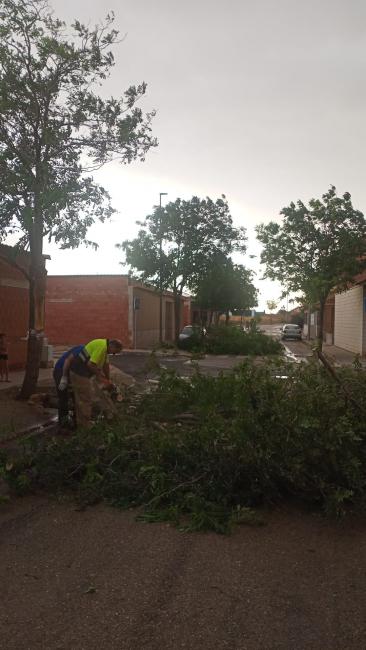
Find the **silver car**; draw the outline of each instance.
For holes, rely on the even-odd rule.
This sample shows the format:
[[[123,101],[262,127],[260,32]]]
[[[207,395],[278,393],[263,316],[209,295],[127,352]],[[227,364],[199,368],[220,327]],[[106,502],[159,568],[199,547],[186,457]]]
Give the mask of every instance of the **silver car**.
[[[281,336],[282,340],[288,339],[297,340],[301,340],[302,338],[302,331],[299,325],[293,324],[287,324],[282,327]]]
[[[203,336],[207,335],[206,334],[206,329],[201,327],[197,325],[186,325],[180,333],[179,336],[179,341],[183,341],[191,337],[195,334]]]

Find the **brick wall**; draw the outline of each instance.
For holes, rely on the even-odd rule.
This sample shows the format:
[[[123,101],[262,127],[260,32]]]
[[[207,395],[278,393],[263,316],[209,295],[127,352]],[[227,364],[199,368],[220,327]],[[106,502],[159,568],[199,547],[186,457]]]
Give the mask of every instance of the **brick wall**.
[[[127,276],[48,276],[47,281],[46,304],[46,335],[50,343],[56,345],[85,343],[96,338],[120,338],[125,347],[131,347],[131,334],[128,323],[129,306],[128,281]]]
[[[28,282],[22,273],[0,257],[0,331],[6,333],[9,352],[9,365],[10,369],[19,369],[24,368],[26,359],[26,343],[25,339],[28,329],[28,307],[29,303],[28,286]]]

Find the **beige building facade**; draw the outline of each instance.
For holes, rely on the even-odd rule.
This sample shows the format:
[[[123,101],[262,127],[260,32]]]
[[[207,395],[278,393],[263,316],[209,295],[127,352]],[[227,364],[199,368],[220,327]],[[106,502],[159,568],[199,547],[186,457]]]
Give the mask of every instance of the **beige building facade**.
[[[366,355],[365,318],[365,289],[363,284],[355,286],[344,292],[335,295],[335,320],[334,343],[337,347],[362,355]]]
[[[133,284],[129,287],[130,296],[129,305],[130,309],[129,314],[130,327],[133,333],[132,339],[134,343],[134,347],[138,349],[147,349],[153,347],[159,340],[160,308],[160,296],[157,291],[143,285]],[[174,342],[175,334],[175,326],[174,299],[172,294],[164,292],[162,299],[162,338],[163,342],[170,343]],[[182,301],[181,310],[181,320],[182,328],[185,323],[183,319],[184,311],[183,299]]]

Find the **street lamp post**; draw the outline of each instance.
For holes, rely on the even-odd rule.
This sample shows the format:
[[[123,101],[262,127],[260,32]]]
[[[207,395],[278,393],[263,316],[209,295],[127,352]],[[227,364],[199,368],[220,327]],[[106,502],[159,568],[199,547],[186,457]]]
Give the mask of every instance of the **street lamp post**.
[[[159,195],[159,342],[161,346],[163,339],[163,334],[162,336],[163,329],[162,325],[163,317],[163,293],[162,270],[162,252],[163,254],[162,245],[163,240],[162,225],[162,196],[166,196],[168,194],[165,192],[160,192]]]

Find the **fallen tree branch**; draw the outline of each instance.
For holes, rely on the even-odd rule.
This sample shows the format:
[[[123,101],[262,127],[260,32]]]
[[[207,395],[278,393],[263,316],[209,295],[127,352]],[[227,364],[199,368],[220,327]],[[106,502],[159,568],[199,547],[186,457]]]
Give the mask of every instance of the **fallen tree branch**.
[[[199,417],[195,415],[192,413],[181,413],[176,415],[166,418],[173,421],[187,420],[190,421],[199,421]]]
[[[317,349],[316,352],[319,360],[340,388],[342,391],[347,401],[355,407],[359,412],[364,412],[362,408],[358,402],[350,395],[347,389],[341,381],[334,368],[326,357],[322,351]]]
[[[158,495],[152,498],[150,501],[143,505],[145,508],[148,507],[155,502],[173,493],[182,488],[193,484],[197,482],[206,476],[207,472],[204,472],[204,473],[188,481],[182,483],[169,490]]]

